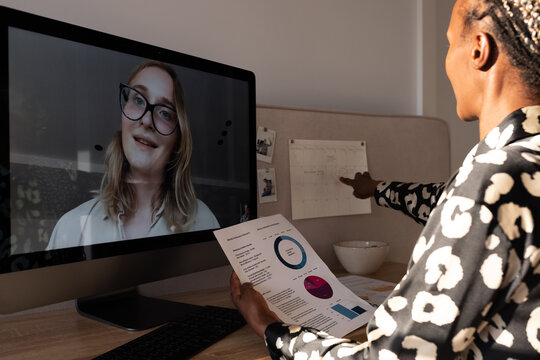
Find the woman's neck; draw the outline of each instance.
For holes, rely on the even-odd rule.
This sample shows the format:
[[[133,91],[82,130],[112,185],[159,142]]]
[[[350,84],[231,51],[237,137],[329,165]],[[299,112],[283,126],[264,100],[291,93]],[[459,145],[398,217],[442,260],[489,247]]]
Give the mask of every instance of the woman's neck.
[[[499,125],[508,115],[517,110],[529,106],[540,105],[540,99],[526,99],[524,98],[519,101],[507,102],[502,99],[497,103],[490,107],[489,105],[484,106],[485,109],[479,118],[479,132],[480,140],[484,139],[490,131]]]
[[[479,132],[480,140],[484,139],[490,131],[496,127],[511,113],[521,108],[540,104],[540,96],[533,93],[529,87],[523,83],[518,73],[514,72],[513,77],[511,74],[504,76],[495,76],[489,77],[484,88],[481,105],[478,118],[479,122]]]
[[[132,238],[141,237],[146,235],[152,224],[154,219],[154,201],[159,191],[161,185],[161,181],[136,178],[132,177],[129,179],[134,190],[137,207],[134,212],[126,213],[123,217],[124,229],[127,237]]]
[[[497,58],[496,62],[488,71],[483,73],[478,77],[479,87],[478,99],[480,104],[478,109],[479,131],[480,140],[484,139],[490,131],[496,127],[511,113],[523,107],[540,104],[540,94],[532,89],[523,81],[520,71],[515,66],[511,65],[507,56],[502,52]]]

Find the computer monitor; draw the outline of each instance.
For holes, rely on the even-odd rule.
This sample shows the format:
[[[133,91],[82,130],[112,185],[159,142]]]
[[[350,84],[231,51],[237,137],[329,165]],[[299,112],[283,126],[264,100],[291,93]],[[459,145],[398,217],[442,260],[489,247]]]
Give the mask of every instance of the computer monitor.
[[[0,127],[0,313],[6,313],[77,298],[79,311],[128,328],[142,328],[155,325],[192,308],[140,297],[137,293],[127,297],[124,291],[140,284],[225,265],[227,261],[213,235],[213,230],[246,220],[246,207],[252,219],[257,216],[255,140],[255,76],[249,71],[0,6],[1,52],[0,81],[2,112]],[[100,298],[100,294],[118,293],[111,306],[110,297]]]

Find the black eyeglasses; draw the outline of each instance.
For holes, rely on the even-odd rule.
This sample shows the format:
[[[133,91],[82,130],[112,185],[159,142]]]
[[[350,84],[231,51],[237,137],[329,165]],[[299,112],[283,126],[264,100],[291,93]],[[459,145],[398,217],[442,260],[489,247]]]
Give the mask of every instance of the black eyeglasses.
[[[178,126],[178,119],[175,109],[169,106],[162,104],[150,104],[144,95],[136,89],[124,84],[120,83],[120,104],[122,112],[129,120],[135,121],[139,120],[145,115],[147,111],[150,111],[153,125],[157,132],[165,136],[169,136],[175,131]]]

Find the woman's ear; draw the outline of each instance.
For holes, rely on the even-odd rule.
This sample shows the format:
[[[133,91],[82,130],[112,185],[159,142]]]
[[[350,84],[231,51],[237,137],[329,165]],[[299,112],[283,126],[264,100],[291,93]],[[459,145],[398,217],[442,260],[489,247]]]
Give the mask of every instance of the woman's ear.
[[[485,32],[478,32],[474,38],[474,45],[472,51],[471,58],[474,68],[478,70],[485,71],[489,70],[495,63],[497,59],[498,51],[497,46],[492,36]]]

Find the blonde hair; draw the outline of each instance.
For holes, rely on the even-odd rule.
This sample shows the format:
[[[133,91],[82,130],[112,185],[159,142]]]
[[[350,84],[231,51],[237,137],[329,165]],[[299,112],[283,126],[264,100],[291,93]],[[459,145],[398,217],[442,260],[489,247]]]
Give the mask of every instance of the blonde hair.
[[[142,63],[133,71],[128,80],[128,85],[138,73],[147,67],[157,67],[168,73],[173,82],[173,95],[179,126],[180,136],[177,137],[171,156],[164,169],[163,181],[158,192],[152,200],[153,214],[154,216],[162,205],[164,206],[163,215],[169,229],[175,233],[185,231],[192,224],[197,208],[197,201],[191,177],[192,137],[185,108],[183,90],[179,79],[175,71],[168,65],[155,61],[148,61]],[[104,205],[106,214],[112,221],[117,221],[118,216],[122,211],[135,212],[137,208],[134,186],[127,180],[130,166],[123,152],[121,130],[113,138],[107,149],[105,156],[105,171],[100,190],[100,198]]]

